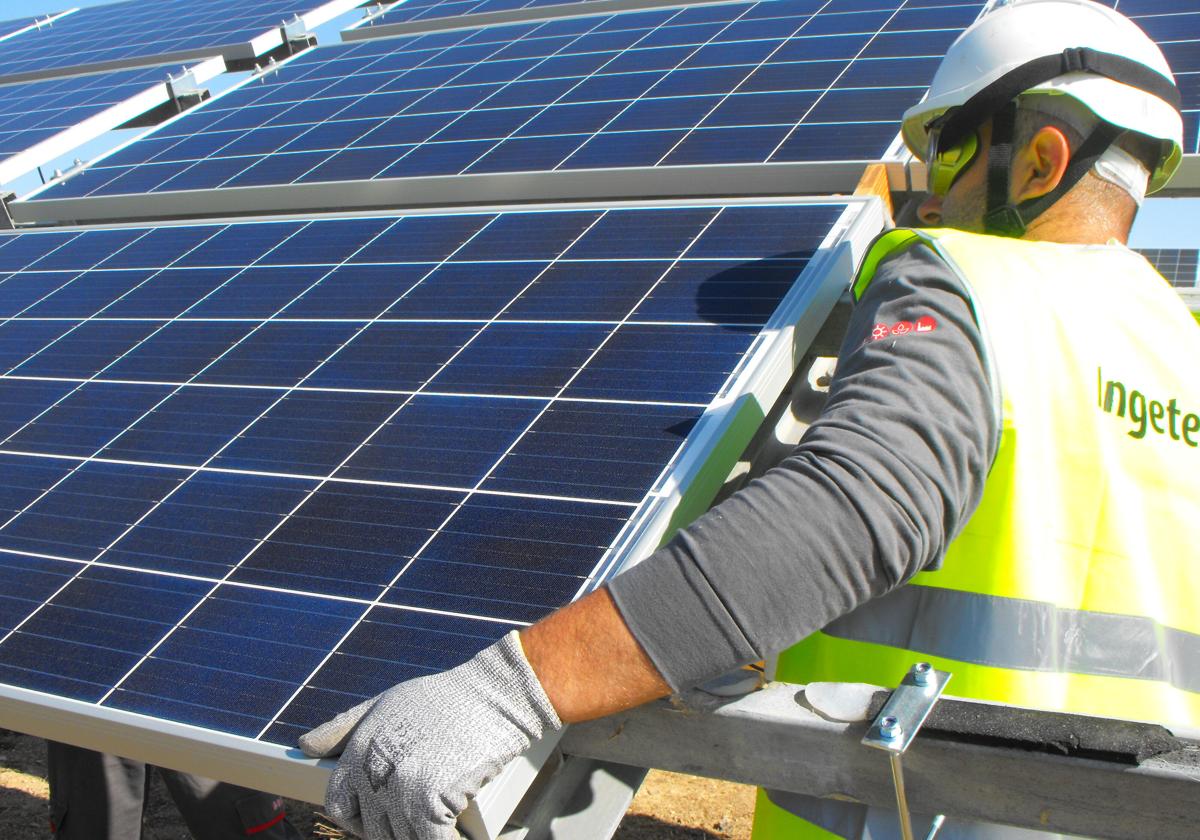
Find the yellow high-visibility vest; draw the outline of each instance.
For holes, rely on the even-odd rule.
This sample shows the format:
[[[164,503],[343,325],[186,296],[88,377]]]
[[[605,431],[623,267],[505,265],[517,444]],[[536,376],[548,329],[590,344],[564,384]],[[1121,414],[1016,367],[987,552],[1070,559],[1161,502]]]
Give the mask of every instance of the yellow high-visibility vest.
[[[885,256],[924,243],[941,255],[962,280],[988,347],[987,365],[997,386],[1002,435],[979,507],[948,549],[941,570],[918,573],[910,582],[844,616],[779,656],[777,678],[788,682],[839,681],[895,685],[915,661],[926,661],[953,673],[949,694],[1037,708],[1194,726],[1200,721],[1200,330],[1181,300],[1141,256],[1119,245],[1084,246],[1022,241],[955,231],[898,229],[881,236],[865,258],[853,291],[860,298]],[[777,808],[760,794],[755,839],[834,836]]]

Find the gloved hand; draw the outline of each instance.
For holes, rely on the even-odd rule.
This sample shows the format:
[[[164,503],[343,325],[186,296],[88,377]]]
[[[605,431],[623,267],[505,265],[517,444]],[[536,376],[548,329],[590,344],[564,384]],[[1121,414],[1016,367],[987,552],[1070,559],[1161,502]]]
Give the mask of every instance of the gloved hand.
[[[341,714],[298,739],[302,751],[312,758],[342,754],[326,792],[326,812],[343,828],[373,840],[457,840],[456,819],[481,787],[535,740],[563,726],[523,652],[517,631],[512,632],[468,661],[448,671],[407,681]]]

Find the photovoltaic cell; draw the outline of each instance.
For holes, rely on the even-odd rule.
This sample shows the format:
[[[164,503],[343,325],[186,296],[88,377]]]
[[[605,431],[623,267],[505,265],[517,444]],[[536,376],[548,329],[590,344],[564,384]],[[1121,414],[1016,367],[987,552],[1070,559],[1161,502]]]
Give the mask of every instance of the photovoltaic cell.
[[[85,76],[19,83],[0,86],[0,158],[13,155],[49,138],[166,79],[169,70],[160,66],[119,71]]]
[[[447,174],[750,162],[879,158],[894,139],[900,113],[920,98],[944,49],[977,14],[980,3],[923,8],[888,0],[766,0],[576,18],[358,42],[313,50],[259,81],[248,83],[107,157],[77,176],[38,195],[47,198]]]
[[[536,619],[587,589],[609,551],[845,208],[839,204],[576,209],[59,230],[0,236],[0,682],[290,746],[311,725],[398,680],[454,665],[516,625]]]
[[[186,52],[194,54],[211,49],[211,55],[220,55],[224,49],[244,44],[280,26],[281,21],[309,12],[322,4],[317,0],[259,0],[251,4],[235,0],[207,0],[201,4],[180,0],[126,1],[81,9],[39,29],[23,33],[6,41],[0,59],[0,77],[58,70],[119,61],[150,63],[154,57]]]

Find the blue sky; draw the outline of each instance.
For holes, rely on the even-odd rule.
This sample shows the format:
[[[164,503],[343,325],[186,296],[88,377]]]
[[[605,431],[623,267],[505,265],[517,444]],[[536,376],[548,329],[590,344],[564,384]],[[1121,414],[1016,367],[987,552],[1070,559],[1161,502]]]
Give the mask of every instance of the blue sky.
[[[1200,247],[1200,199],[1148,199],[1135,225],[1130,244],[1136,247]],[[66,8],[102,5],[106,0],[14,0],[0,0],[0,20],[39,16]],[[326,34],[320,41],[327,43],[332,39]]]
[[[1132,247],[1149,248],[1200,248],[1200,199],[1195,198],[1173,199],[1151,199],[1146,201],[1135,223],[1130,242]]]

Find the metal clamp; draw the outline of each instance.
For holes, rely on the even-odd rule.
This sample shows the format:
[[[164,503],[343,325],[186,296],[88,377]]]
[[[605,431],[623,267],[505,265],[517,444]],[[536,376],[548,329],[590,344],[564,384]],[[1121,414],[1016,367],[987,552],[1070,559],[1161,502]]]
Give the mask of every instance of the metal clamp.
[[[911,815],[906,798],[901,758],[938,700],[951,676],[951,673],[936,670],[928,663],[918,663],[912,667],[884,705],[862,740],[864,745],[888,752],[896,795],[902,838],[906,840],[914,840]],[[932,840],[944,821],[944,815],[936,815],[925,840]]]

